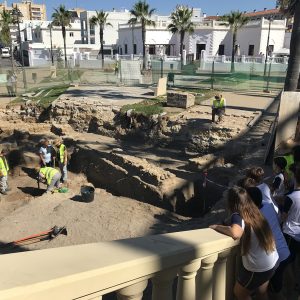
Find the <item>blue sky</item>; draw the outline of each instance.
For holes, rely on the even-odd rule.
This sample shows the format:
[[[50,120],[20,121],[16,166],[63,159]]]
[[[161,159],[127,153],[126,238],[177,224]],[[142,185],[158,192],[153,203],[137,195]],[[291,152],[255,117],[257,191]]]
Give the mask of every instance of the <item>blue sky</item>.
[[[186,4],[192,7],[202,8],[203,12],[206,12],[208,15],[223,14],[232,10],[239,10],[243,11],[245,10],[250,11],[254,9],[261,10],[265,8],[271,8],[275,7],[275,0],[205,0],[178,0],[178,2],[173,0],[148,0],[148,2],[152,8],[156,8],[160,14],[167,14],[176,7],[176,4]],[[32,0],[36,3],[43,3],[47,5],[47,14],[50,16],[54,7],[56,7],[61,4],[65,4],[69,8],[77,7],[81,7],[89,10],[100,9],[110,10],[113,8],[126,8],[130,9],[135,2],[135,0],[84,0]]]

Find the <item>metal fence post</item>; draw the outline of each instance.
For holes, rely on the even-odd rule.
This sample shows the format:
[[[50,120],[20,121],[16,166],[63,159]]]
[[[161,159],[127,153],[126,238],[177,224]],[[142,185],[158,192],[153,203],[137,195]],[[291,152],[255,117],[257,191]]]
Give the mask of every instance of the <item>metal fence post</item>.
[[[163,78],[163,61],[164,63],[163,58],[159,59],[161,60],[161,78]]]
[[[215,67],[215,63],[214,59],[212,63],[212,67],[211,82],[211,88],[213,91],[214,87],[214,73]]]
[[[265,92],[270,93],[269,87],[270,83],[270,78],[272,63],[272,58],[269,63],[269,67],[267,81],[267,86]]]

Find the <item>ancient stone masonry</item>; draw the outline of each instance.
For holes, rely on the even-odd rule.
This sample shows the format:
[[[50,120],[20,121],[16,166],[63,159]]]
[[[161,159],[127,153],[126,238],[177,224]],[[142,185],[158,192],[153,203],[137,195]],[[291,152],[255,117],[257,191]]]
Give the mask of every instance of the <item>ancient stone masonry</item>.
[[[194,105],[195,105],[195,97],[194,95],[189,93],[173,92],[168,92],[167,95],[167,105],[170,106],[181,108],[188,108]]]
[[[99,99],[82,97],[78,98],[72,97],[74,98],[60,98],[53,103],[50,115],[51,120],[56,122],[60,124],[64,124],[66,123],[71,125],[73,129],[79,132],[92,132],[106,135],[110,136],[113,134],[109,132],[114,129],[114,119],[116,115],[119,111],[119,107],[116,107],[111,105],[103,104]]]
[[[84,172],[87,176],[88,180],[93,183],[96,187],[100,187],[105,188],[117,195],[126,196],[132,198],[174,211],[178,211],[179,203],[183,206],[188,201],[194,197],[194,188],[193,183],[178,177],[174,174],[155,165],[144,159],[125,154],[121,151],[113,151],[109,153],[101,151],[92,150],[84,145],[79,145],[77,150],[72,156],[71,162],[74,172]]]
[[[13,121],[20,120],[31,123],[37,122],[39,117],[42,110],[42,108],[33,104],[29,103],[25,104],[24,102],[24,104],[15,106],[8,107],[4,110],[0,110],[0,119],[4,121]]]

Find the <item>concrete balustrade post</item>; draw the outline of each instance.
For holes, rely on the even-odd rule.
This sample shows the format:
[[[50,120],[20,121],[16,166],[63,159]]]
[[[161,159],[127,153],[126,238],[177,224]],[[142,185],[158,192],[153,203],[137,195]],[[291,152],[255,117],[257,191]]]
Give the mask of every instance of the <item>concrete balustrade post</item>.
[[[200,271],[197,277],[197,288],[196,299],[203,300],[212,300],[213,290],[213,271],[214,265],[218,258],[218,254],[214,254],[206,258],[201,261],[201,266]]]
[[[237,267],[237,257],[239,249],[238,247],[231,249],[230,254],[228,257],[226,267],[226,279],[227,277],[226,284],[226,299],[230,300],[233,299],[233,291],[236,279]]]
[[[148,282],[147,280],[140,282],[127,287],[121,289],[117,292],[118,300],[142,300],[143,294],[144,291],[147,286]]]
[[[227,280],[226,271],[226,267],[227,259],[231,252],[230,250],[226,250],[226,251],[219,253],[217,262],[216,262],[214,270],[213,292],[213,300],[226,300],[226,284]]]
[[[153,288],[152,289],[152,300],[162,300],[160,299],[168,300],[172,300],[173,298],[173,284],[174,280],[177,275],[177,269],[168,269],[170,270],[163,271],[156,274],[152,279]]]
[[[176,300],[191,300],[196,299],[196,276],[201,264],[201,259],[197,259],[192,261],[180,269],[179,274],[177,290]]]

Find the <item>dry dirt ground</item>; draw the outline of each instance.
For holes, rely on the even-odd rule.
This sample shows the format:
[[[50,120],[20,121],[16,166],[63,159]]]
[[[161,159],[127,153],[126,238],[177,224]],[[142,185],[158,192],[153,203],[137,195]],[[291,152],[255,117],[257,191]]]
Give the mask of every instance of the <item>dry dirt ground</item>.
[[[68,230],[68,237],[60,236],[52,242],[44,242],[28,246],[28,249],[37,249],[120,239],[178,230],[204,227],[220,218],[219,214],[224,216],[224,202],[217,205],[209,216],[204,219],[193,219],[177,215],[160,208],[128,198],[115,196],[102,189],[96,189],[95,200],[91,203],[85,203],[77,201],[81,185],[87,181],[83,174],[70,174],[69,192],[65,194],[57,194],[40,196],[36,181],[28,175],[28,170],[24,169],[21,173],[15,172],[14,176],[10,178],[10,186],[12,190],[9,195],[2,197],[0,204],[0,245],[23,237],[49,229],[55,225],[60,226],[66,225]],[[228,139],[237,138],[247,125],[255,116],[255,112],[262,111],[271,104],[272,97],[251,97],[246,99],[252,101],[250,107],[239,107],[239,98],[248,96],[242,95],[225,94],[230,107],[227,111],[224,123],[220,125],[229,128],[232,135],[219,138],[219,142],[224,142]],[[152,148],[146,145],[142,148],[126,144],[128,153],[147,159],[161,167],[173,169],[179,168],[188,160],[182,153],[169,151],[159,147]],[[210,119],[210,101],[201,106],[196,106],[186,111],[177,112],[177,116],[172,114],[171,118],[179,130],[186,129],[188,134],[198,134],[203,124],[208,124]],[[1,121],[0,127],[3,131],[17,129],[28,131],[35,135],[41,136],[45,135],[51,137],[50,130],[51,124],[32,124],[17,120]],[[77,140],[86,144],[91,144],[91,149],[122,146],[121,142],[112,138],[86,133],[73,133]],[[241,163],[240,169],[245,167],[245,163],[261,160],[262,153],[255,151],[257,156],[251,154],[252,142],[261,142],[263,135],[269,131],[271,120],[263,120],[257,134],[245,136],[249,143],[249,150],[244,157],[245,161]],[[140,95],[135,91],[131,91],[136,99]],[[109,102],[114,94],[109,91]]]
[[[157,232],[160,224],[168,221],[177,223],[189,219],[183,217],[177,216],[159,208],[127,198],[114,196],[102,189],[96,189],[94,202],[88,203],[79,201],[80,186],[86,182],[85,176],[70,174],[71,178],[69,188],[69,192],[65,194],[56,193],[51,195],[46,195],[34,197],[30,195],[38,192],[36,182],[25,174],[10,178],[11,187],[15,191],[4,197],[0,203],[1,218],[0,223],[0,239],[1,243],[5,243],[47,230],[55,225],[60,226],[66,226],[68,231],[68,237],[62,235],[50,242],[46,241],[25,247],[29,249],[34,249],[58,247],[70,245],[114,240],[140,236],[151,234]]]

